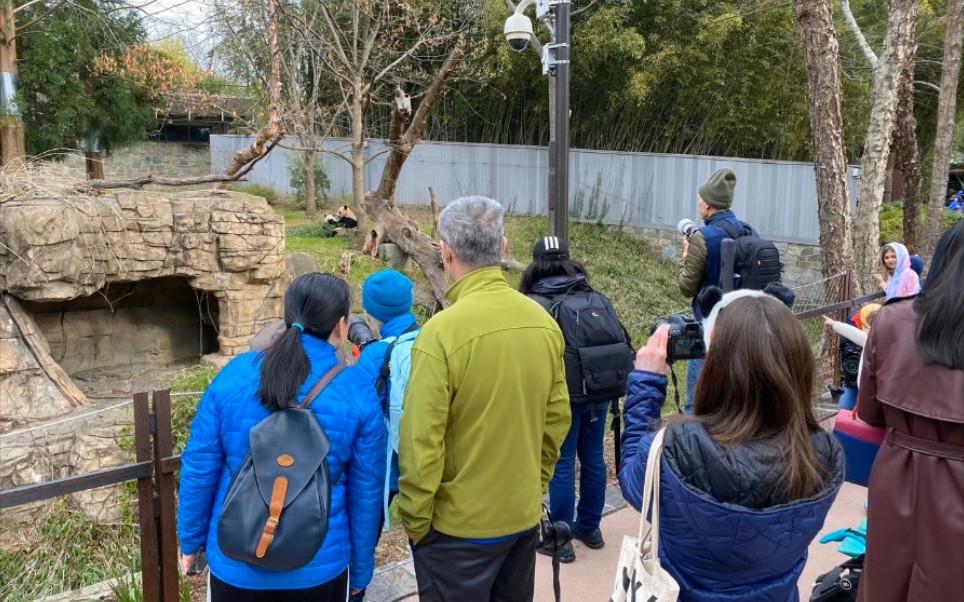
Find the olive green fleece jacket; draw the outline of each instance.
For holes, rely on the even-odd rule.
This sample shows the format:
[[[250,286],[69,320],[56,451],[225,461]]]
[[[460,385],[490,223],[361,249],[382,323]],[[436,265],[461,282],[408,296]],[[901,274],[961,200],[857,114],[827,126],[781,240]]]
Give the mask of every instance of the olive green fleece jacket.
[[[540,522],[542,501],[572,419],[563,361],[564,340],[558,325],[539,304],[509,287],[499,267],[476,269],[449,288],[445,295],[452,305],[429,320],[422,329],[412,349],[412,366],[400,426],[399,455],[399,516],[411,540],[418,542],[433,529],[450,536],[465,538],[493,538],[526,531]]]
[[[708,254],[706,242],[702,232],[697,231],[690,237],[688,255],[680,259],[678,263],[678,287],[685,298],[694,298],[699,294],[703,281],[708,259]]]

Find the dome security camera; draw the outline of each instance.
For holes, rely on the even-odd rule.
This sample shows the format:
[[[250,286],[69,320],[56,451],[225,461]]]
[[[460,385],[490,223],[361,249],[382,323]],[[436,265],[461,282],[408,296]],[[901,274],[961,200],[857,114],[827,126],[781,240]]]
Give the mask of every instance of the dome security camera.
[[[511,49],[517,52],[522,52],[527,49],[531,38],[534,34],[531,20],[523,14],[515,13],[506,20],[504,28],[504,35]]]

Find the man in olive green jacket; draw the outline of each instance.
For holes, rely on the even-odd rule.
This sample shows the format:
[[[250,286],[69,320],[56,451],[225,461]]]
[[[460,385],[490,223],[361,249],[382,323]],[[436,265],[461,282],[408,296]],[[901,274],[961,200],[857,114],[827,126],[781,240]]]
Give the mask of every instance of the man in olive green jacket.
[[[505,246],[502,205],[486,197],[467,197],[450,202],[439,218],[443,264],[454,283],[445,295],[452,305],[426,322],[412,349],[412,369],[405,398],[399,441],[400,490],[398,507],[401,521],[411,539],[420,600],[488,600],[492,598],[531,599],[534,589],[535,551],[543,500],[571,420],[563,360],[564,340],[556,322],[541,306],[508,286],[499,266]]]

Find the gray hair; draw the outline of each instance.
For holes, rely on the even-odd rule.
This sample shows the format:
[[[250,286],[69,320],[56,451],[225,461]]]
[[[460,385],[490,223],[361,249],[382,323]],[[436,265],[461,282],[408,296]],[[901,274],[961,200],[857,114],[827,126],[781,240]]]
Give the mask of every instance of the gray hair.
[[[503,206],[495,200],[482,196],[469,196],[453,200],[442,211],[439,218],[439,227],[442,238],[458,259],[465,264],[475,268],[494,266],[501,263],[502,240],[504,236],[503,218],[505,211]]]

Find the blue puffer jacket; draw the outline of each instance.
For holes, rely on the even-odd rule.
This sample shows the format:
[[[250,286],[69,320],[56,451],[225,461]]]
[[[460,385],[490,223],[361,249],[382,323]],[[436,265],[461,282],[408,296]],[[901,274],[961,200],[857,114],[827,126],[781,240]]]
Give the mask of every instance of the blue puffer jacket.
[[[245,589],[299,589],[317,586],[332,580],[350,566],[350,585],[352,589],[366,588],[373,574],[376,535],[379,530],[385,462],[386,431],[380,407],[371,380],[355,368],[348,368],[333,380],[311,407],[332,442],[327,462],[332,475],[342,475],[333,488],[327,538],[315,558],[302,568],[288,571],[268,571],[228,558],[219,549],[217,538],[220,510],[233,473],[238,470],[249,450],[249,433],[251,428],[270,414],[255,397],[259,384],[259,352],[248,352],[235,358],[219,374],[202,397],[182,461],[178,531],[182,552],[189,555],[205,545],[212,573],[226,583]],[[337,363],[335,348],[327,342],[303,333],[301,339],[312,366],[310,375],[301,388],[299,400]]]
[[[391,337],[398,337],[407,332],[417,321],[415,315],[409,312],[384,323],[380,329],[381,340],[373,342],[366,346],[358,359],[357,368],[368,375],[372,383],[376,383],[380,377],[381,371],[390,343],[384,340]],[[397,455],[393,452],[388,481],[389,491],[395,492],[399,490],[398,486],[399,472]],[[388,400],[379,400],[384,405]],[[384,395],[388,395],[387,390]]]
[[[812,498],[781,504],[773,499],[787,466],[776,447],[760,440],[735,448],[720,448],[697,420],[672,423],[664,438],[663,467],[660,485],[661,536],[659,553],[662,566],[673,575],[681,587],[681,602],[798,602],[797,582],[806,562],[808,546],[820,529],[843,480],[843,454],[830,433],[820,431],[812,436],[816,454],[829,484]],[[666,392],[667,376],[635,370],[629,378],[622,445],[623,453],[619,479],[624,497],[639,510],[648,453],[654,438]]]
[[[723,222],[735,229],[738,233],[745,234],[744,227],[742,223],[732,211],[726,210],[715,214],[705,221],[705,225],[698,229],[705,241],[707,253],[707,262],[705,267],[704,276],[700,291],[711,286],[720,286],[721,253],[722,240],[733,237],[718,225]],[[697,318],[702,317],[697,304],[698,294],[693,300],[692,306],[694,314]],[[757,231],[750,226],[750,233],[758,236]]]

